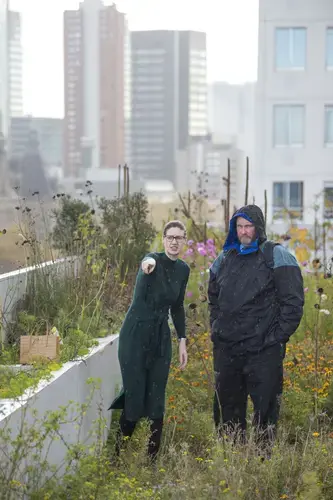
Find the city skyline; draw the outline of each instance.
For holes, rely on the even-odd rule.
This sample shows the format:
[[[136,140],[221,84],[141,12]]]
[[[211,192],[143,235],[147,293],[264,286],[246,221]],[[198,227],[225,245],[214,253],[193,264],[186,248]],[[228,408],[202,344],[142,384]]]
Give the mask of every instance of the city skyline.
[[[119,0],[116,4],[120,10],[128,14],[129,28],[133,30],[168,29],[189,29],[207,32],[208,58],[208,81],[227,81],[231,83],[240,83],[256,80],[257,64],[258,0],[236,0],[232,3],[222,0],[217,7],[212,0],[206,0],[205,4],[192,5],[190,10],[183,4],[174,0],[141,0],[139,7],[137,0]],[[38,116],[62,117],[64,112],[63,65],[63,12],[67,9],[77,8],[79,4],[78,0],[60,0],[56,3],[50,0],[32,0],[28,2],[21,0],[10,0],[10,9],[19,9],[22,13],[22,37],[24,68],[23,82],[24,92],[24,112]],[[177,9],[176,21],[174,14]],[[106,0],[105,4],[112,4]]]

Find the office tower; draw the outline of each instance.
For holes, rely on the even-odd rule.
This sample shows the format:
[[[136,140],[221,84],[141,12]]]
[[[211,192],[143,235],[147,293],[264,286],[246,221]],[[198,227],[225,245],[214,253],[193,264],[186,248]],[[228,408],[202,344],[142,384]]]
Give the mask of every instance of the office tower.
[[[143,179],[170,180],[175,186],[177,177],[176,173],[177,151],[186,149],[191,137],[204,137],[207,133],[207,92],[206,69],[206,33],[187,31],[165,31],[132,31],[131,40],[132,70],[132,104],[131,125],[132,169],[136,178]]]
[[[85,177],[86,169],[115,168],[125,160],[125,123],[124,116],[126,23],[124,14],[119,12],[115,5],[106,6],[99,0],[84,0],[77,10],[65,11],[64,16],[65,114],[64,136],[64,172],[67,177]]]
[[[21,27],[21,14],[18,12],[8,11],[8,38],[7,42],[8,54],[8,81],[9,103],[9,113],[10,117],[23,116],[23,57],[21,37],[22,30]]]
[[[7,40],[8,16],[8,11],[7,0],[0,0],[0,133],[7,137],[8,129],[8,60]]]

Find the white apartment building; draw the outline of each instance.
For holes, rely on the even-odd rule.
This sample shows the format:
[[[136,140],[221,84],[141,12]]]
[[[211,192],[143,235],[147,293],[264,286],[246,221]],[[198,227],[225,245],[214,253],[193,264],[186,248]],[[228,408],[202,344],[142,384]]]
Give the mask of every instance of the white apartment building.
[[[23,115],[23,59],[22,40],[21,13],[13,11],[8,11],[8,40],[7,44],[8,56],[8,79],[9,101],[9,113],[10,117],[17,117]]]
[[[256,101],[256,199],[263,207],[264,189],[268,192],[268,222],[282,226],[283,212],[289,211],[300,225],[313,225],[314,217],[314,203],[319,204],[319,216],[325,220],[333,220],[333,0],[260,0],[258,82]]]

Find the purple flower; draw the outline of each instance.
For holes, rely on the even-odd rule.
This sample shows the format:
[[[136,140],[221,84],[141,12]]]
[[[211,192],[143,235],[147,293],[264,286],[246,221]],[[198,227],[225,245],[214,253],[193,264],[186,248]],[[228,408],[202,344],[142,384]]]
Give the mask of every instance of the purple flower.
[[[207,241],[207,245],[212,246],[216,245],[215,244],[213,239],[208,239]]]
[[[203,256],[206,256],[207,255],[207,251],[206,250],[204,247],[200,247],[197,249],[199,254]]]
[[[215,258],[216,256],[216,252],[215,247],[208,247],[208,249],[207,249],[209,254],[213,257]]]
[[[194,243],[194,241],[192,240],[188,240],[187,244],[190,248]]]
[[[186,293],[188,294],[186,294],[188,298],[192,297],[193,295],[194,294],[190,291],[188,292]]]

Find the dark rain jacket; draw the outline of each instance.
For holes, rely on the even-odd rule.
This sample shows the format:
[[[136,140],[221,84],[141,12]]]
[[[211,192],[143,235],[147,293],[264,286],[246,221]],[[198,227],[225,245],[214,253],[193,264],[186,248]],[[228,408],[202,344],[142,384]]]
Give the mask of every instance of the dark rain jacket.
[[[262,249],[267,241],[263,214],[259,207],[251,205],[242,208],[235,213],[230,222],[229,233],[223,250],[211,267],[208,291],[209,299],[211,334],[212,341],[220,346],[237,351],[256,351],[278,343],[286,343],[297,328],[302,318],[304,301],[304,291],[302,274],[295,258],[288,250],[278,244],[273,247],[273,264],[271,269],[268,265]],[[257,246],[251,250],[243,252],[239,243],[236,230],[236,221],[239,216],[244,217],[255,225],[257,232]]]

